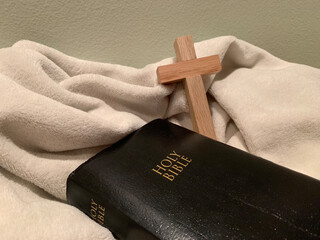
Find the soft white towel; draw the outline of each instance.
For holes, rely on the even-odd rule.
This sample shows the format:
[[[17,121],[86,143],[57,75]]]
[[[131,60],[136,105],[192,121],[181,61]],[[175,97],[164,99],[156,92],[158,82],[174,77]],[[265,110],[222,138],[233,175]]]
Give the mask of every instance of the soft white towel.
[[[171,63],[175,60],[171,58],[139,69],[112,64],[92,62],[76,59],[46,46],[31,41],[20,41],[11,48],[0,49],[0,239],[113,239],[109,231],[92,221],[78,210],[65,203],[66,180],[69,173],[101,149],[115,142],[153,119],[165,118],[189,128],[191,127],[185,95],[181,84],[166,86],[157,84],[156,70],[157,66]],[[263,50],[230,36],[199,42],[195,46],[198,57],[219,54],[222,61],[223,70],[220,74],[207,76],[204,79],[217,136],[219,140],[272,161],[281,165],[320,179],[320,70],[308,66],[286,62],[275,57]]]

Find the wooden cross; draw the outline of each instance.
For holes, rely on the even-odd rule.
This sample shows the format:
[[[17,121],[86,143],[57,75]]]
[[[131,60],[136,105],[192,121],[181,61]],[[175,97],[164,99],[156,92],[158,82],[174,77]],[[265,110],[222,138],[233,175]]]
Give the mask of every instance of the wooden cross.
[[[222,69],[218,54],[216,55],[210,56],[197,59],[193,41],[191,36],[184,36],[176,39],[174,45],[176,56],[178,62],[173,64],[158,67],[157,72],[159,83],[163,84],[167,84],[180,81],[183,81],[189,107],[190,115],[192,122],[194,131],[213,139],[216,139],[213,123],[209,107],[203,82],[201,75],[218,72]]]

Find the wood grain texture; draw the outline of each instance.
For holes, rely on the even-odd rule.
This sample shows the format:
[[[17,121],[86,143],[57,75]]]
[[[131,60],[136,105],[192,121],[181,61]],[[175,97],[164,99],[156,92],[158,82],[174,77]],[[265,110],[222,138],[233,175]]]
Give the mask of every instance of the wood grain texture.
[[[213,122],[207,99],[206,93],[203,82],[201,76],[192,76],[194,77],[189,77],[184,80],[184,86],[189,107],[190,116],[193,126],[194,131],[199,133],[212,139],[216,139],[216,137],[214,129]]]
[[[176,39],[174,43],[174,47],[176,55],[177,60],[178,62],[183,61],[185,61],[195,59],[197,58],[195,50],[194,45],[192,38],[192,36],[184,36]]]
[[[190,77],[197,75],[201,75],[220,72],[221,68],[220,60],[218,55],[210,56],[191,60],[179,62],[172,64],[158,67],[157,72],[159,83],[166,84],[175,82],[180,81],[185,78]]]
[[[203,135],[216,140],[216,136],[214,130],[213,122],[210,111],[202,78],[199,74],[191,77],[186,77],[184,81],[184,85],[187,98],[189,106],[190,115],[192,122],[194,130]],[[174,44],[176,55],[178,61],[186,61],[196,59],[196,53],[194,47],[193,41],[191,36],[177,38]],[[220,60],[219,63],[220,66]]]

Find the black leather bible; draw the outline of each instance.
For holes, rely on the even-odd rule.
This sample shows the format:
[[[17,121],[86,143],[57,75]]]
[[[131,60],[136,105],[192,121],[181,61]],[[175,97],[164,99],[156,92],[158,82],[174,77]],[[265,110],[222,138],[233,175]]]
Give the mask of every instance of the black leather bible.
[[[175,239],[260,239],[320,239],[320,181],[280,166],[261,158],[205,137],[164,120],[154,120],[110,147],[102,151],[84,163],[71,173],[67,181],[67,199],[70,204],[78,208],[97,222],[111,230],[116,238],[133,240],[156,239],[170,240]]]

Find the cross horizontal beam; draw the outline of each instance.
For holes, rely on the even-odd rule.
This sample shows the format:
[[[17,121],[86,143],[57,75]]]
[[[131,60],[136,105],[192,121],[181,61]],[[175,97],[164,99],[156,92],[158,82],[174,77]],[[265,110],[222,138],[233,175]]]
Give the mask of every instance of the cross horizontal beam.
[[[220,72],[221,68],[220,60],[218,55],[211,56],[195,59],[184,61],[179,62],[172,64],[158,67],[157,71],[158,79],[161,84],[167,84],[176,82],[180,81],[185,78],[190,77],[197,75],[201,75]]]

